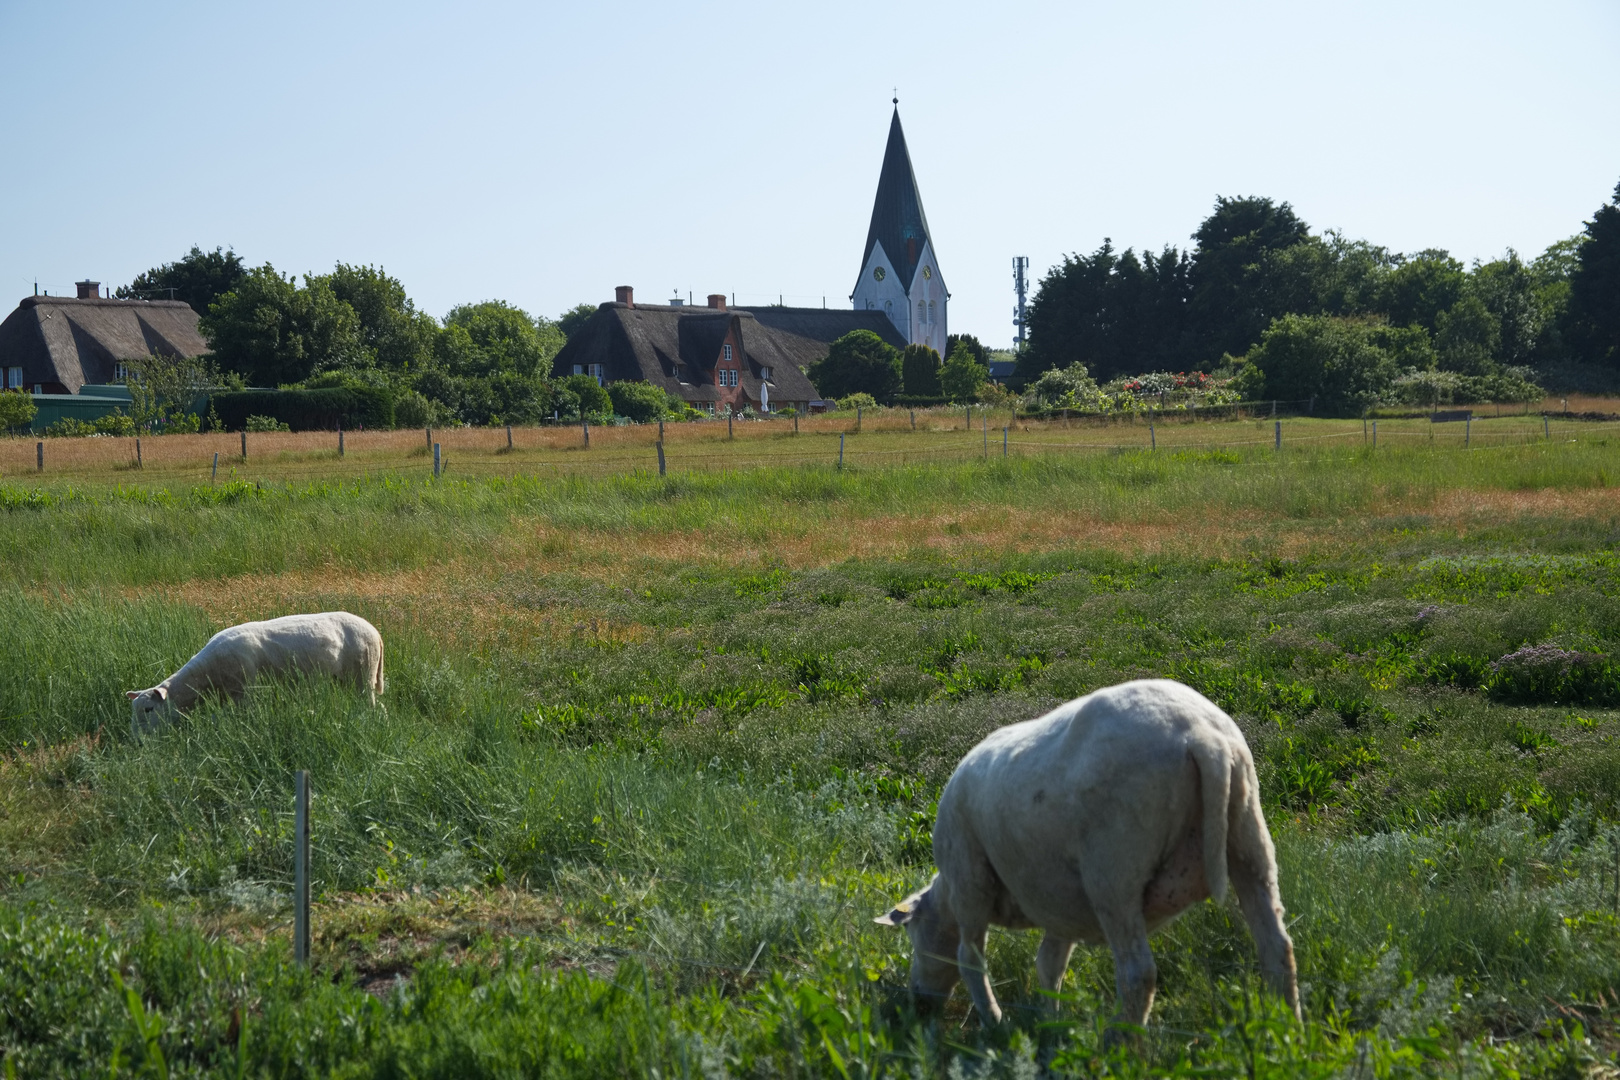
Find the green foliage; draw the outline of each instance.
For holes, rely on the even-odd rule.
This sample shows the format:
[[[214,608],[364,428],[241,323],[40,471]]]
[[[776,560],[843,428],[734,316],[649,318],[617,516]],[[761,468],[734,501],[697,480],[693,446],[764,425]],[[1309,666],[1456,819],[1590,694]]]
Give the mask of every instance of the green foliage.
[[[947,357],[959,345],[963,345],[969,349],[980,363],[988,364],[991,352],[976,336],[968,334],[952,334],[947,336],[944,353]]]
[[[1287,315],[1275,321],[1248,356],[1249,365],[1264,373],[1264,395],[1281,400],[1303,400],[1314,396],[1317,415],[1355,416],[1376,404],[1392,385],[1397,372],[1391,357],[1374,342],[1373,326],[1365,322],[1326,316]]]
[[[939,378],[941,359],[937,351],[926,345],[911,345],[901,352],[902,384],[904,392],[907,396],[936,397],[942,393]]]
[[[395,422],[398,427],[405,428],[426,427],[441,423],[445,419],[441,406],[414,389],[401,391],[395,398]]]
[[[37,408],[33,402],[31,394],[21,389],[0,391],[0,430],[16,430],[29,426],[37,413]]]
[[[151,354],[143,358],[127,361],[129,374],[125,381],[131,395],[130,417],[134,427],[141,430],[193,433],[199,430],[198,409],[208,393],[219,381],[211,359],[206,357],[183,357]]]
[[[72,417],[64,417],[46,428],[43,433],[48,436],[71,437],[84,437],[98,435],[130,437],[138,433],[134,420],[117,409],[110,413],[88,422]]]
[[[948,357],[940,372],[941,390],[952,402],[968,402],[976,399],[981,388],[989,381],[989,368],[978,361],[969,348],[959,345]]]
[[[1098,388],[1084,364],[1076,363],[1066,368],[1048,370],[1026,388],[1026,392],[1037,403],[1059,408],[1084,408],[1096,399]]]
[[[247,272],[232,289],[221,296],[201,319],[201,328],[212,344],[215,359],[224,371],[238,373],[252,385],[271,387],[300,382],[321,369],[362,365],[366,356],[359,318],[353,308],[338,298],[327,279],[306,275],[303,288],[291,277],[283,278],[269,263]]]
[[[457,377],[488,376],[500,372],[510,372],[529,377],[546,375],[552,358],[566,341],[560,329],[545,319],[531,317],[524,311],[501,301],[487,301],[476,304],[464,304],[452,309],[445,317],[444,330],[436,345],[436,360],[450,374]]]
[[[640,423],[654,422],[671,414],[669,395],[662,389],[645,382],[619,381],[606,387],[614,413]]]
[[[1440,315],[1461,300],[1467,287],[1467,277],[1464,266],[1444,250],[1426,249],[1402,260],[1382,279],[1372,309],[1386,313],[1391,323],[1397,326],[1420,326],[1432,334],[1438,331]]]
[[[272,416],[256,415],[248,415],[241,429],[250,433],[281,432],[288,432],[292,430],[288,424]]]
[[[417,310],[398,280],[371,266],[352,266],[341,262],[323,280],[336,298],[354,310],[358,322],[359,340],[365,352],[364,358],[355,362],[360,366],[375,365],[392,372],[416,371],[431,361],[440,327],[431,316]]]
[[[878,401],[871,395],[860,391],[837,399],[836,404],[838,410],[852,412],[858,409],[865,409],[869,410],[878,406]]]
[[[563,417],[598,419],[610,416],[613,406],[609,392],[599,384],[594,376],[579,374],[565,377],[560,383],[557,393],[558,410]]]
[[[855,393],[866,393],[884,402],[902,390],[901,354],[875,333],[857,329],[832,342],[827,356],[809,367],[806,374],[824,399],[839,399]]]
[[[360,427],[389,428],[395,423],[393,397],[390,391],[360,384],[346,386],[270,391],[223,392],[212,395],[211,406],[221,422],[230,430],[243,430],[251,416],[271,418],[289,426],[290,431],[333,430],[340,426],[352,430]]]
[[[195,244],[183,259],[140,273],[128,286],[118,288],[114,293],[117,297],[151,300],[175,299],[189,304],[199,316],[206,315],[211,307],[220,297],[236,288],[247,273],[239,256],[232,250],[223,251],[217,247],[211,252],[204,252]]]
[[[1271,256],[1309,238],[1309,229],[1286,201],[1279,204],[1266,197],[1218,197],[1213,211],[1193,234],[1197,242],[1187,279],[1190,288],[1189,311],[1196,322],[1201,353],[1212,360],[1224,353],[1245,354],[1272,322],[1286,310],[1265,302],[1271,292],[1266,272],[1274,266]],[[1114,374],[1092,365],[1099,375]],[[1137,370],[1154,365],[1138,363]]]
[[[1612,201],[1599,207],[1585,227],[1583,240],[1575,254],[1575,265],[1569,276],[1568,313],[1569,328],[1567,334],[1583,359],[1590,363],[1614,366],[1620,363],[1620,184],[1616,185]]]
[[[1445,370],[1467,375],[1487,375],[1496,367],[1494,359],[1499,344],[1500,326],[1482,300],[1472,294],[1465,296],[1436,319],[1436,349],[1440,366]]]

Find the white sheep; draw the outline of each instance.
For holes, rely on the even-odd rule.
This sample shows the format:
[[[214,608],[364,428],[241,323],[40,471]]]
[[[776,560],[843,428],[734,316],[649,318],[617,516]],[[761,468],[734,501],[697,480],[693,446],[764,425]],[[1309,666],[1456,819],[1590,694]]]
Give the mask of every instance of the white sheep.
[[[961,976],[983,1021],[1002,1018],[985,970],[987,926],[1045,930],[1036,958],[1038,980],[1046,991],[1057,993],[1075,942],[1107,943],[1113,951],[1122,1023],[1145,1024],[1157,981],[1148,935],[1206,896],[1221,900],[1231,877],[1267,983],[1299,1014],[1295,963],[1278,890],[1275,854],[1263,815],[1252,756],[1237,726],[1221,709],[1189,687],[1169,680],[1144,680],[1098,690],[1035,719],[998,729],[968,752],[941,795],[932,841],[938,872],[929,885],[874,921],[907,928],[914,949],[910,985],[919,998],[943,999]]]
[[[325,675],[366,688],[374,705],[384,686],[382,635],[367,620],[346,612],[293,615],[234,626],[216,633],[181,669],[151,689],[125,692],[132,706],[132,727],[137,736],[157,726],[175,712],[190,708],[205,692],[214,691],[238,701],[258,675],[298,672]]]

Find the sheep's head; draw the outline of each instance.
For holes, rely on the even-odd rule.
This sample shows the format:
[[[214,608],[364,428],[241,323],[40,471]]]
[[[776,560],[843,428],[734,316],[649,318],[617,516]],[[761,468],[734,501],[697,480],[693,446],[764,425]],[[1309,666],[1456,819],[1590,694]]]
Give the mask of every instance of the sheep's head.
[[[928,887],[897,903],[893,909],[873,919],[877,924],[904,927],[914,948],[909,985],[921,1004],[929,999],[942,999],[949,995],[959,976],[956,958],[960,937],[959,927],[947,899],[945,890],[937,875]]]
[[[131,703],[133,732],[138,736],[152,730],[169,717],[170,705],[167,688],[162,685],[145,690],[139,691],[126,691],[126,696]]]

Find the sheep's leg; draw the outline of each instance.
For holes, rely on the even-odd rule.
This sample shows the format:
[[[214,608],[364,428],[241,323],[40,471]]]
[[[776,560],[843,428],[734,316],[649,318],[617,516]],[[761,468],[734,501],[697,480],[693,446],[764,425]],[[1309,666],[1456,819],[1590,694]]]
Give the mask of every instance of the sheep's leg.
[[[1238,897],[1243,915],[1255,942],[1262,974],[1269,986],[1286,1001],[1296,1017],[1300,1016],[1296,966],[1291,939],[1285,927],[1281,902],[1274,876],[1257,870],[1251,865],[1233,859],[1231,863],[1231,882]]]
[[[1145,1025],[1156,990],[1156,966],[1149,942],[1145,918],[1138,906],[1097,911],[1099,922],[1114,956],[1116,971],[1116,986],[1121,1006],[1116,1018],[1118,1022],[1139,1027]]]
[[[988,925],[981,922],[972,925],[964,923],[960,925],[961,937],[957,952],[957,963],[960,976],[984,1025],[1000,1023],[1002,1013],[990,986],[985,955]]]
[[[1054,1011],[1057,1007],[1056,995],[1060,992],[1062,981],[1074,947],[1074,942],[1061,939],[1048,932],[1043,939],[1037,951],[1036,962],[1037,975],[1042,989],[1052,996],[1047,998],[1046,1005]]]

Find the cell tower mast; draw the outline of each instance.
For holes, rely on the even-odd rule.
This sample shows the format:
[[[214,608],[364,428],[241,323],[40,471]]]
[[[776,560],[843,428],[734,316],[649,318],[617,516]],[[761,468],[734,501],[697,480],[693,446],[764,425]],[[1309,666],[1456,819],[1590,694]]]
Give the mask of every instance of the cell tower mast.
[[[1017,300],[1017,305],[1014,311],[1014,324],[1017,329],[1014,348],[1020,350],[1026,345],[1027,336],[1026,299],[1028,287],[1027,272],[1029,261],[1028,257],[1021,256],[1013,258],[1013,275]]]

